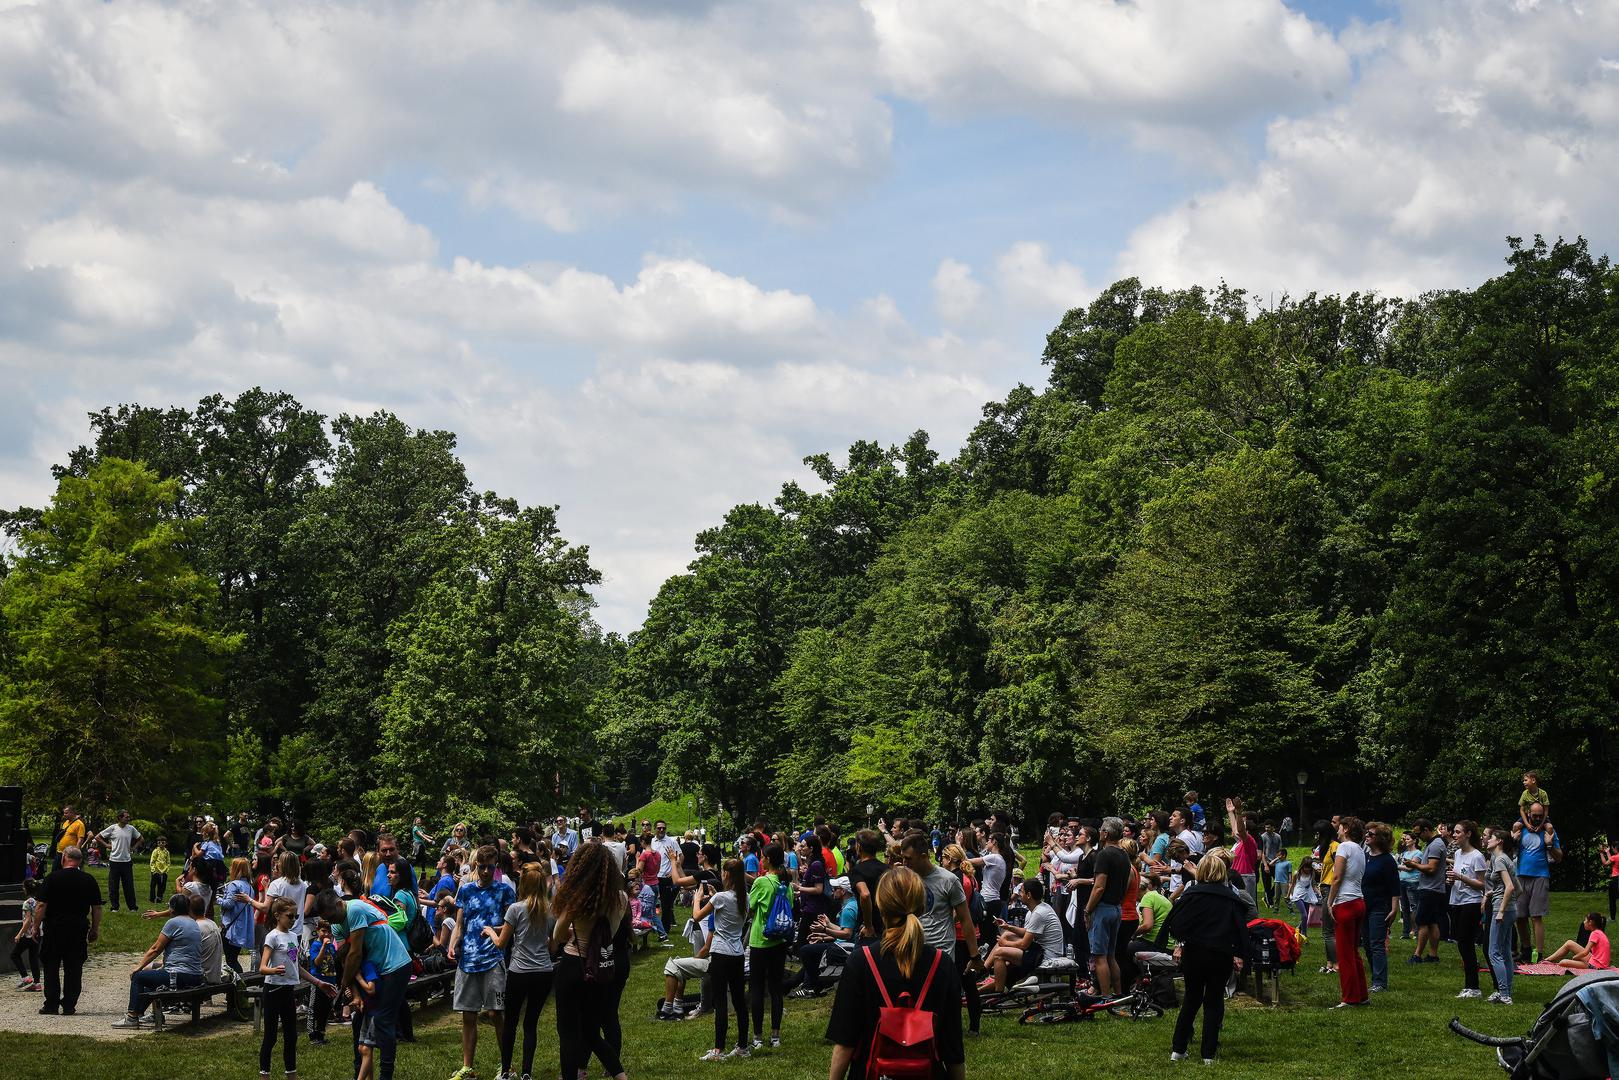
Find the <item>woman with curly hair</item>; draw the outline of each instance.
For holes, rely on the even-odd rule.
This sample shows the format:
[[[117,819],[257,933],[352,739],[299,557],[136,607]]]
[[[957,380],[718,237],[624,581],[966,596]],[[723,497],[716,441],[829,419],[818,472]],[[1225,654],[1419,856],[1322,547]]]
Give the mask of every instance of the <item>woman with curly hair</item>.
[[[586,1069],[592,1052],[599,1058],[608,1075],[620,1080],[626,1076],[620,1057],[622,1036],[619,1019],[620,996],[629,973],[630,923],[624,873],[601,843],[584,843],[571,858],[553,903],[555,922],[549,947],[558,958],[554,983],[562,1077],[574,1078]]]

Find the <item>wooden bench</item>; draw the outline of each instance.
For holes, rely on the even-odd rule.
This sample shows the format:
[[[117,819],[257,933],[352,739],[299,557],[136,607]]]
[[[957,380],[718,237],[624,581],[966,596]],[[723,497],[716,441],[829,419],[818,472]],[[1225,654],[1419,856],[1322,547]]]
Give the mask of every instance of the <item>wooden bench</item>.
[[[165,1029],[165,1006],[190,1005],[192,1022],[200,1021],[202,1005],[220,996],[226,996],[226,1009],[233,1014],[238,1014],[244,997],[252,997],[265,978],[255,973],[243,975],[240,982],[229,977],[218,983],[203,983],[191,988],[158,990],[150,993],[148,999],[151,1005],[155,1031]]]
[[[413,1002],[419,1007],[427,1005],[436,993],[441,991],[446,998],[452,996],[456,969],[452,967],[445,970],[420,976],[411,980],[406,989],[406,1000]]]

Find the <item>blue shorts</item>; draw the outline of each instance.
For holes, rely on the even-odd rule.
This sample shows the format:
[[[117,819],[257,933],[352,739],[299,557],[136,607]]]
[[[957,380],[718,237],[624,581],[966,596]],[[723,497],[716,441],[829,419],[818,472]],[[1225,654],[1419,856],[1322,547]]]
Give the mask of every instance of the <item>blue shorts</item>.
[[[1115,941],[1121,918],[1121,908],[1118,904],[1099,903],[1091,913],[1088,930],[1089,952],[1094,956],[1112,956],[1115,951]]]

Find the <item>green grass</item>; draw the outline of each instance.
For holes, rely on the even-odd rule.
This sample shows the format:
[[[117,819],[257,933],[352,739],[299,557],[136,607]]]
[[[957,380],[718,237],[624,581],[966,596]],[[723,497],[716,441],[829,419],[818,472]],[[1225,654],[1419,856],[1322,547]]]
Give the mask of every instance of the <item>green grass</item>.
[[[1283,976],[1283,1007],[1270,1010],[1241,997],[1228,1012],[1222,1040],[1220,1076],[1258,1079],[1362,1076],[1445,1078],[1494,1075],[1493,1052],[1450,1035],[1444,1025],[1455,1014],[1480,1029],[1500,1034],[1523,1034],[1560,983],[1548,978],[1519,979],[1512,1008],[1453,999],[1462,982],[1454,948],[1444,946],[1441,964],[1406,968],[1401,941],[1395,940],[1390,990],[1366,1009],[1331,1011],[1337,996],[1337,977],[1315,973],[1324,956],[1318,933],[1309,941],[1297,973]],[[712,1023],[658,1024],[649,1019],[661,991],[664,950],[637,953],[622,1010],[626,1067],[632,1077],[685,1077],[712,1073],[735,1078],[818,1080],[826,1075],[829,1052],[822,1038],[831,1000],[788,1001],[784,1047],[749,1061],[700,1066],[695,1058],[712,1042]],[[0,1034],[0,1074],[10,1080],[57,1080],[69,1074],[118,1076],[121,1080],[166,1080],[176,1076],[253,1075],[257,1049],[248,1026],[211,1019],[196,1032],[150,1033],[116,1044],[60,1036]],[[1042,1029],[1019,1026],[1013,1017],[985,1017],[983,1037],[968,1043],[968,1072],[1034,1078],[1080,1076],[1185,1077],[1187,1068],[1168,1062],[1173,1015],[1152,1022],[1106,1019]],[[437,1005],[418,1020],[419,1043],[399,1048],[399,1080],[446,1077],[459,1066],[459,1019]],[[350,1055],[344,1032],[334,1032],[332,1046],[320,1051],[300,1045],[300,1077],[312,1080],[348,1078]],[[1584,911],[1605,907],[1598,894],[1555,893],[1547,939],[1552,947],[1573,934]],[[157,927],[122,915],[113,922],[101,948],[145,948]],[[535,1076],[555,1077],[558,1051],[549,1008],[543,1018]],[[492,1031],[484,1027],[478,1057],[481,1076],[492,1077],[498,1064]]]
[[[696,796],[683,796],[672,800],[655,800],[628,813],[611,818],[613,824],[624,824],[633,831],[642,820],[656,821],[663,820],[668,823],[669,832],[677,835],[682,833],[689,827],[694,828],[703,823],[696,818]],[[710,829],[714,828],[714,806],[705,803],[703,810],[707,816]],[[688,811],[688,802],[692,804],[692,809]]]

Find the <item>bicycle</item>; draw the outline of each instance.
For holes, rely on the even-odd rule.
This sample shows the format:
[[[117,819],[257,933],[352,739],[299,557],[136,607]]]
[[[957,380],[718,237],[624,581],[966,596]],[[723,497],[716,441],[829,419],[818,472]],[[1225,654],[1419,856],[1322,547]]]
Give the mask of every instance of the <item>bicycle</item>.
[[[1154,992],[1154,978],[1175,971],[1173,959],[1163,954],[1143,953],[1135,957],[1141,971],[1130,991],[1122,996],[1107,998],[1076,990],[1066,998],[1054,996],[1029,1007],[1019,1017],[1019,1024],[1055,1024],[1092,1019],[1103,1011],[1117,1018],[1137,1021],[1158,1019],[1167,1011],[1156,999]]]

